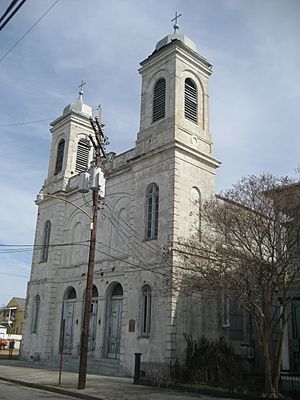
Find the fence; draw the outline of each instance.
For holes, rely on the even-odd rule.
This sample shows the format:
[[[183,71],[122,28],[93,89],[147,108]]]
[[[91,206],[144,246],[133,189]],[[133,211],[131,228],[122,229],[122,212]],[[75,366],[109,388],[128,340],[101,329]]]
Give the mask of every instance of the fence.
[[[176,364],[174,365],[166,363],[150,362],[141,362],[141,354],[136,352],[135,376],[134,383],[148,384],[158,386],[172,386],[179,389],[183,389],[198,392],[223,395],[229,394],[238,396],[243,395],[248,395],[260,396],[264,391],[264,376],[242,375],[221,377],[213,374],[201,371],[194,372],[191,374],[183,368]],[[287,395],[291,398],[300,399],[300,375],[281,375],[279,386],[281,393]]]

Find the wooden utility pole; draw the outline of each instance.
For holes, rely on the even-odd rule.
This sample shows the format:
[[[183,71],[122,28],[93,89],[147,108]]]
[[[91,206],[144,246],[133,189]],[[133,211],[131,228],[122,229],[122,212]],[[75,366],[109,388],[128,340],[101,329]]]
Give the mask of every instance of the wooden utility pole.
[[[92,209],[92,214],[90,230],[90,241],[88,265],[85,298],[84,313],[81,338],[80,357],[78,384],[78,389],[84,389],[86,384],[87,364],[89,333],[89,325],[91,314],[92,299],[93,279],[96,247],[97,224],[99,204],[99,192],[100,188],[97,182],[92,189],[92,198],[93,202]],[[95,152],[94,167],[94,173],[101,165],[101,157],[106,157],[105,146],[107,143],[107,139],[104,135],[102,130],[103,126],[96,117],[93,121],[91,117],[90,122],[95,133],[95,140],[91,134],[89,137],[93,145]]]

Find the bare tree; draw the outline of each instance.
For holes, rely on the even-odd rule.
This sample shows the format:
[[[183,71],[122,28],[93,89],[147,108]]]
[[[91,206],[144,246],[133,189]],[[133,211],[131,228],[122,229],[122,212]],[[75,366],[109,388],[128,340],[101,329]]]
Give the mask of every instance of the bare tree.
[[[219,296],[224,296],[237,304],[251,315],[255,328],[256,336],[263,355],[265,374],[265,393],[270,398],[276,398],[279,394],[278,387],[282,360],[284,336],[291,309],[290,304],[293,299],[291,288],[296,285],[298,274],[298,242],[300,185],[286,178],[280,179],[268,174],[252,176],[241,179],[233,188],[203,204],[201,212],[202,232],[178,243],[175,248],[184,262],[180,272],[185,277],[180,280],[188,285],[190,291],[210,290]]]

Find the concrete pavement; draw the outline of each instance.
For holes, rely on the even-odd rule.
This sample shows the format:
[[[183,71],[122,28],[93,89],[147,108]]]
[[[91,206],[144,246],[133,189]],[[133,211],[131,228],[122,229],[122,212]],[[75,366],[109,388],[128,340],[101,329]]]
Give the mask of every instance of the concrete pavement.
[[[201,398],[201,400],[215,400],[215,397],[204,395],[188,393],[167,389],[132,384],[133,378],[111,377],[88,374],[87,377],[86,388],[82,390],[77,390],[77,385],[78,373],[70,372],[63,372],[61,386],[58,386],[58,371],[48,369],[36,368],[29,364],[21,361],[7,360],[0,360],[0,380],[8,381],[14,383],[63,394],[68,395],[72,398],[78,398],[94,400],[194,400]]]

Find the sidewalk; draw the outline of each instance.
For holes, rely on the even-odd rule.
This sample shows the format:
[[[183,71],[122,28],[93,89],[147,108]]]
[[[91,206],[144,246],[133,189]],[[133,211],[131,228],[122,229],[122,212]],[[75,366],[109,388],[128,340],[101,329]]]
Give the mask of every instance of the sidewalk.
[[[199,399],[204,400],[214,400],[218,398],[209,396],[182,392],[133,384],[133,378],[111,377],[87,374],[86,390],[77,390],[77,385],[78,373],[66,372],[62,372],[62,384],[58,387],[58,371],[54,370],[35,368],[29,364],[21,361],[7,360],[0,360],[0,385],[2,380],[59,393],[68,395],[74,398],[78,398],[94,400],[193,400]]]

